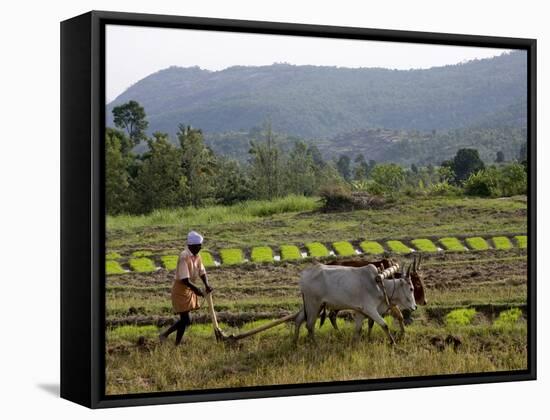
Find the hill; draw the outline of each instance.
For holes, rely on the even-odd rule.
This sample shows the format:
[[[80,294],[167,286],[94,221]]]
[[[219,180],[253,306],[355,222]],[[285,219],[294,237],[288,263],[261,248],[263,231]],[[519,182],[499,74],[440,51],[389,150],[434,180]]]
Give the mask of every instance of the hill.
[[[451,159],[460,148],[473,148],[477,149],[482,160],[489,164],[494,162],[498,151],[502,151],[506,160],[517,160],[522,143],[526,143],[526,129],[518,127],[507,127],[489,128],[476,126],[462,129],[457,129],[427,132],[395,130],[361,130],[340,135],[318,146],[324,156],[331,157],[341,154],[352,156],[357,153],[363,153],[366,159],[371,159],[381,162],[393,162],[405,165],[415,164],[426,165],[439,165],[443,160]]]
[[[525,127],[502,126],[494,128],[478,126],[440,131],[436,130],[429,131],[386,129],[362,129],[340,134],[329,139],[307,140],[275,132],[275,139],[279,147],[286,151],[290,150],[295,141],[302,140],[317,147],[325,159],[334,159],[343,154],[353,157],[361,152],[367,160],[374,160],[378,162],[393,162],[407,166],[413,163],[419,165],[438,165],[444,160],[452,158],[460,148],[474,148],[478,150],[481,158],[487,163],[493,163],[498,151],[503,151],[506,160],[516,160],[522,144],[526,142],[527,132]],[[250,140],[262,140],[262,134],[257,129],[248,131],[230,132],[219,134],[207,134],[205,138],[207,144],[217,153],[244,162],[249,158]]]
[[[107,106],[107,114],[110,119],[112,107],[133,99],[142,104],[148,116],[150,132],[159,131],[175,134],[179,122],[202,128],[205,133],[210,134],[247,130],[269,119],[275,131],[305,138],[329,139],[344,133],[381,127],[399,130],[448,130],[474,126],[525,126],[526,80],[526,53],[518,51],[492,58],[427,69],[405,70],[393,70],[378,68],[347,68],[275,64],[268,66],[237,66],[218,71],[203,70],[197,67],[185,68],[171,67],[152,74],[133,85]]]

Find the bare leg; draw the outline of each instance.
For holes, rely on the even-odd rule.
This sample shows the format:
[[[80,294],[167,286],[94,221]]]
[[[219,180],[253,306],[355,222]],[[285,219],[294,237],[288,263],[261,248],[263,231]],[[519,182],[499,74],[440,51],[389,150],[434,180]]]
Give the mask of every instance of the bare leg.
[[[176,337],[176,343],[175,341],[176,346],[180,344],[181,342],[187,326],[191,324],[191,321],[189,312],[184,312],[180,314],[181,316],[179,327],[178,326]]]
[[[183,321],[183,314],[185,313],[181,312],[183,313],[179,313],[180,317],[180,319],[178,320],[171,326],[165,331],[159,335],[159,338],[161,342],[165,341],[168,336],[180,328]]]

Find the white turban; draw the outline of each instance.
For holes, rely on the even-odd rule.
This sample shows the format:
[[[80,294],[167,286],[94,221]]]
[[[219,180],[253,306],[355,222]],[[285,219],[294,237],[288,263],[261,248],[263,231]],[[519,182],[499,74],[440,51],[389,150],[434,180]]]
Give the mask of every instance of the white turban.
[[[195,245],[202,244],[203,240],[203,237],[198,233],[194,231],[190,231],[188,234],[187,240],[187,244],[190,245]]]

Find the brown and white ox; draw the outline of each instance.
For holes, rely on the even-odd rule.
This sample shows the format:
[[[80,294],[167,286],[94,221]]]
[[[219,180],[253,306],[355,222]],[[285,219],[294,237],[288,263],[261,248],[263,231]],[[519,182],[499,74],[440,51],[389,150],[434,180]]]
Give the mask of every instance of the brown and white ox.
[[[377,280],[378,270],[374,265],[370,264],[363,267],[355,267],[332,265],[316,264],[302,272],[299,283],[303,299],[303,306],[295,319],[296,324],[294,341],[297,342],[301,325],[305,320],[310,339],[313,339],[315,322],[320,312],[323,307],[338,311],[348,309],[368,318],[382,327],[392,344],[396,343],[383,317],[392,305],[402,310],[416,310],[413,285],[410,276],[410,269],[399,278],[387,279],[382,280],[389,299],[389,305]]]
[[[419,271],[422,260],[422,253],[418,258],[415,256],[412,264],[412,268],[409,275],[413,285],[415,301],[417,305],[426,305],[427,301],[425,292],[425,288],[420,271]],[[375,266],[380,270],[386,269],[396,263],[391,259],[386,258],[376,261],[355,260],[331,261],[326,265],[357,267],[362,267],[371,264]],[[359,313],[354,313],[354,319],[356,327],[355,331],[356,336],[360,336],[363,322],[365,318],[363,314]],[[391,311],[392,316],[399,322],[401,334],[404,334],[404,319],[401,311]],[[338,311],[329,308],[328,317],[333,327],[338,330],[336,320]],[[327,315],[327,310],[326,305],[321,309],[320,320],[321,327]],[[368,331],[367,335],[370,339],[371,332],[374,324],[373,320],[369,319],[368,324]],[[399,278],[403,276],[403,272],[397,272],[394,277]]]

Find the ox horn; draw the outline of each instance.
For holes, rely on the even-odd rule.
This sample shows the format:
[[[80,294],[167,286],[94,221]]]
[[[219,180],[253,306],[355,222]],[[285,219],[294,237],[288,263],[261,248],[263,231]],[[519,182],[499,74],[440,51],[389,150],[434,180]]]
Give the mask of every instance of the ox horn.
[[[419,270],[421,261],[422,261],[422,253],[421,255],[420,253],[418,262],[416,266],[416,270],[415,271]]]
[[[412,270],[414,272],[416,271],[417,259],[416,253],[413,257]]]
[[[406,276],[407,278],[410,277],[411,265],[410,263],[409,265],[406,272]]]

